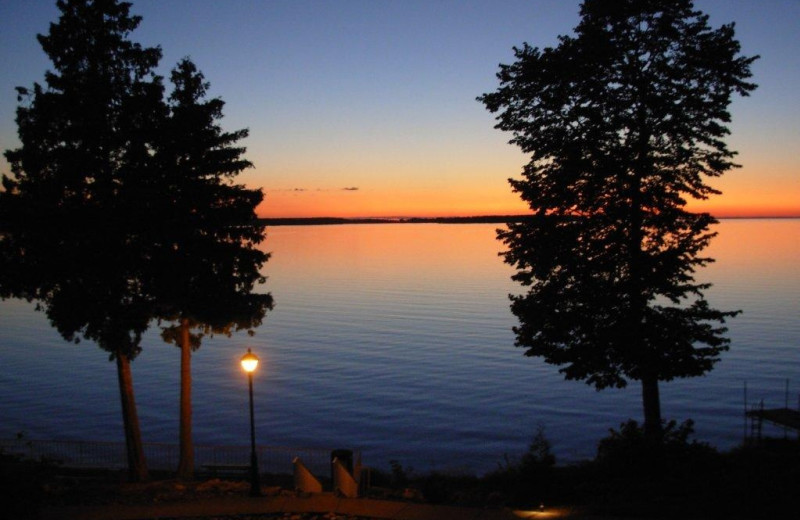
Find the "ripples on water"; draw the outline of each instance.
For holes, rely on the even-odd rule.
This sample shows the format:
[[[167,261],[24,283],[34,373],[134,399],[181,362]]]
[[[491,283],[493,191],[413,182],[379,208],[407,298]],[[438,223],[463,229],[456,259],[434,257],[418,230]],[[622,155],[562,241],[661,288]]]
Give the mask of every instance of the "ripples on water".
[[[264,360],[255,380],[257,432],[259,444],[362,449],[366,464],[386,468],[391,458],[419,469],[490,471],[507,455],[515,457],[523,452],[538,426],[543,426],[559,461],[593,457],[597,440],[628,418],[640,418],[640,387],[634,383],[628,389],[597,392],[581,383],[563,381],[555,369],[514,349],[507,293],[520,291],[509,279],[511,271],[498,257],[493,225],[430,225],[420,224],[271,228],[266,248],[274,253],[265,270],[276,305],[254,337],[242,336],[207,338],[193,357],[195,443],[246,445],[248,437],[246,381],[237,365],[248,345]],[[800,271],[800,220],[724,221],[708,254],[719,259],[698,277],[716,284],[707,296],[720,309],[742,309],[745,313],[730,322],[731,350],[708,376],[661,385],[664,417],[695,420],[699,438],[724,449],[735,445],[743,436],[743,384],[747,380],[751,403],[763,398],[767,406],[783,406],[785,379],[791,382],[790,406],[796,406],[800,376]],[[94,344],[66,344],[29,303],[8,301],[0,303],[0,434],[7,437],[23,429],[32,438],[121,440],[122,431],[115,367]],[[133,365],[135,389],[144,439],[151,442],[177,442],[179,352],[152,331],[145,336],[143,352]]]

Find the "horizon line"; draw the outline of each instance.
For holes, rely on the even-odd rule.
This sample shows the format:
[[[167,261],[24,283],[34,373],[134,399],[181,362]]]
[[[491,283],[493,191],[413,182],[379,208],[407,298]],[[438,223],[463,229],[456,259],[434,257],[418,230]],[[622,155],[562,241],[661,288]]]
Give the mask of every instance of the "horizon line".
[[[257,220],[266,221],[271,221],[275,223],[288,223],[288,221],[305,222],[334,223],[338,222],[347,223],[418,223],[452,221],[471,221],[476,222],[484,220],[488,223],[506,220],[520,220],[528,218],[533,214],[494,214],[447,216],[361,216],[349,217],[327,216],[301,216],[279,217],[270,216],[266,217],[259,216]],[[800,219],[800,214],[794,215],[729,215],[716,217],[712,214],[713,218],[720,220],[794,219]]]

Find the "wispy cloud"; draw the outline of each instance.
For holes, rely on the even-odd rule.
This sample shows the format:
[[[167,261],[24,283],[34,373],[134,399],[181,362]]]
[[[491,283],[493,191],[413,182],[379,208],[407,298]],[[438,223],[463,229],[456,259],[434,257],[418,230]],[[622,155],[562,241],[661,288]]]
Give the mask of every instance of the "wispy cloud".
[[[359,191],[361,188],[354,186],[345,187],[336,189],[330,188],[321,188],[311,189],[300,187],[282,189],[268,190],[266,191],[279,192],[291,192],[295,193],[310,192],[321,192],[344,191]]]

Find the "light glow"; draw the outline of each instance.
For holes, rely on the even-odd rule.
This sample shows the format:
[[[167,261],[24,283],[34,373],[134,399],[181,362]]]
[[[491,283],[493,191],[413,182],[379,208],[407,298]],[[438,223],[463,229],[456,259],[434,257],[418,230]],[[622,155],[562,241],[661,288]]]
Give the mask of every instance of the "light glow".
[[[259,359],[256,355],[252,353],[250,348],[248,348],[247,354],[244,355],[241,360],[241,365],[245,372],[250,373],[255,371],[259,363]]]
[[[559,518],[567,517],[571,512],[565,508],[547,508],[543,510],[517,510],[513,511],[514,515],[520,518],[527,519]]]

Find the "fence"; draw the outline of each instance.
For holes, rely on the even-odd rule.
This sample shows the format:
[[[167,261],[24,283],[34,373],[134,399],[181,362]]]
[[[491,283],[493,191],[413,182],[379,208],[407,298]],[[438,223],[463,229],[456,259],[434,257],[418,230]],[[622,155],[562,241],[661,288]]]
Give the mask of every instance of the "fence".
[[[66,468],[86,468],[123,469],[127,467],[125,444],[116,442],[51,440],[33,440],[20,438],[9,440],[0,439],[0,451],[10,454],[16,454],[35,460],[47,459],[55,462]],[[293,472],[292,460],[298,456],[308,468],[317,475],[327,475],[330,471],[332,450],[316,448],[257,446],[258,464],[261,473],[289,474]],[[241,446],[225,446],[195,445],[195,467],[201,469],[205,466],[247,466],[250,462],[250,448]],[[179,447],[173,444],[155,443],[144,443],[143,447],[149,470],[173,471],[177,468],[179,456]],[[360,458],[359,452],[354,452],[355,457]]]

